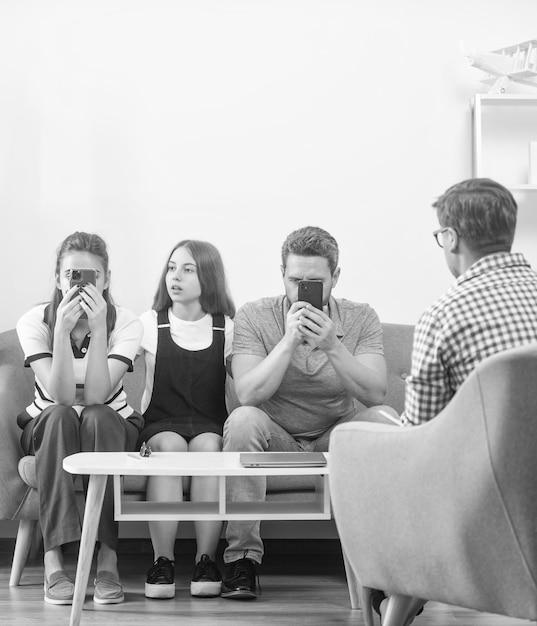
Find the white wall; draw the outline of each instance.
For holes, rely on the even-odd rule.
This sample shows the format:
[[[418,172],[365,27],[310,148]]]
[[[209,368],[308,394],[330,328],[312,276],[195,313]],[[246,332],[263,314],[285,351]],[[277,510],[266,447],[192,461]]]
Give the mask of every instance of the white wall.
[[[1,214],[0,281],[3,296],[0,311],[0,331],[13,327],[18,317],[36,302],[47,299],[52,289],[56,245],[77,228],[100,233],[109,243],[115,300],[139,313],[150,307],[157,280],[169,249],[182,237],[202,238],[214,242],[223,253],[236,303],[281,292],[279,253],[282,241],[292,229],[308,224],[320,225],[334,234],[340,243],[342,276],[335,295],[371,303],[384,321],[414,323],[424,307],[445,290],[452,280],[430,233],[437,226],[431,202],[451,184],[471,175],[470,97],[486,89],[480,82],[481,72],[469,67],[459,51],[461,37],[469,47],[487,50],[536,37],[537,5],[533,0],[211,0],[1,0],[0,7],[0,207]],[[523,199],[517,245],[537,267],[537,195]]]

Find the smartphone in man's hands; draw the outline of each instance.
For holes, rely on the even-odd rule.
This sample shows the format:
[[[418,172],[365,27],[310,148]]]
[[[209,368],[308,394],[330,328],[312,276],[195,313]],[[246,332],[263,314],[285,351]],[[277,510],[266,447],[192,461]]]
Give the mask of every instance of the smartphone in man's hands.
[[[319,280],[301,280],[298,284],[298,300],[306,302],[310,304],[317,309],[322,310],[323,304],[323,283]]]
[[[88,268],[83,268],[79,269],[72,269],[70,275],[70,288],[76,285],[80,286],[77,293],[80,294],[84,286],[91,283],[91,284],[96,285],[96,270]],[[80,316],[83,320],[87,318],[87,315],[84,311]],[[77,296],[75,295],[73,298]]]

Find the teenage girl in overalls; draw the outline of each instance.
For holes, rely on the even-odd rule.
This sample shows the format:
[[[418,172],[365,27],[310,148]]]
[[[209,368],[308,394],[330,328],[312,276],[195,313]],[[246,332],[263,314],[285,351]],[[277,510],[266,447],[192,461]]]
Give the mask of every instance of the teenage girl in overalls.
[[[225,398],[226,361],[231,355],[233,328],[234,305],[228,291],[222,259],[217,249],[210,243],[193,240],[183,240],[174,247],[164,268],[152,308],[141,316],[144,332],[141,349],[146,365],[146,381],[142,404],[145,424],[138,441],[139,446],[145,441],[152,451],[221,451],[223,423],[227,417]],[[146,574],[145,595],[150,598],[172,598],[175,594],[174,569],[174,548],[178,521],[151,521],[149,526],[154,552],[154,562]],[[194,572],[191,583],[191,594],[195,596],[216,596],[220,594],[221,576],[215,561],[215,553],[221,533],[222,521],[197,521],[195,525],[197,548]],[[180,501],[183,497],[183,479],[179,477],[153,476],[148,479],[147,501]],[[192,477],[190,481],[190,501],[215,501],[218,497],[217,479],[213,477]]]

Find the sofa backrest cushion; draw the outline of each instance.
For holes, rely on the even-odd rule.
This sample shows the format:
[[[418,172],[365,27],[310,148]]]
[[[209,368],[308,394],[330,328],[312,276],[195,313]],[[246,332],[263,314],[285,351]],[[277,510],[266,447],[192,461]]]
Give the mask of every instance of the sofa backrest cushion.
[[[400,415],[404,409],[405,386],[406,379],[410,372],[412,347],[414,332],[414,326],[410,325],[382,323],[384,352],[388,370],[387,392],[385,400],[385,404],[392,406]]]

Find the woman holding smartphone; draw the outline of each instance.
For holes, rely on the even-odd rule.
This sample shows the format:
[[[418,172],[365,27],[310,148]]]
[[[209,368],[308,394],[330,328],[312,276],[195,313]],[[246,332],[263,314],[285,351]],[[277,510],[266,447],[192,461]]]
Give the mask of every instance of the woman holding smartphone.
[[[76,452],[134,450],[138,435],[143,425],[143,418],[127,404],[121,378],[130,369],[141,340],[142,328],[140,321],[130,311],[114,305],[109,292],[110,276],[106,244],[98,235],[75,231],[64,240],[58,250],[55,272],[56,285],[50,302],[36,306],[21,317],[17,324],[17,333],[25,355],[25,367],[32,367],[35,377],[35,400],[17,418],[22,429],[21,444],[26,454],[35,455],[39,502],[39,514],[44,543],[45,601],[51,604],[72,604],[74,585],[65,570],[62,547],[80,539],[80,523],[72,476],[63,470],[62,462],[65,457]],[[106,604],[123,602],[124,596],[117,569],[117,524],[113,518],[113,493],[111,481],[107,486],[98,532],[99,545],[94,596],[95,603]]]
[[[167,259],[151,309],[141,316],[144,328],[142,350],[146,365],[146,384],[142,402],[145,425],[138,442],[147,442],[153,451],[221,451],[223,423],[227,417],[225,398],[226,361],[231,355],[234,305],[228,293],[222,259],[217,249],[210,243],[194,240],[183,240],[175,246]],[[174,548],[178,525],[175,521],[156,521],[148,523],[154,551],[154,562],[147,572],[145,595],[150,598],[173,598],[175,594],[174,567]],[[192,596],[219,596],[221,588],[221,576],[215,561],[215,553],[222,529],[221,521],[195,522],[197,550],[190,590]],[[184,484],[181,477],[152,476],[148,479],[147,499],[154,501],[182,501]],[[218,499],[217,478],[197,476],[190,480],[190,500],[195,501],[214,501]]]

